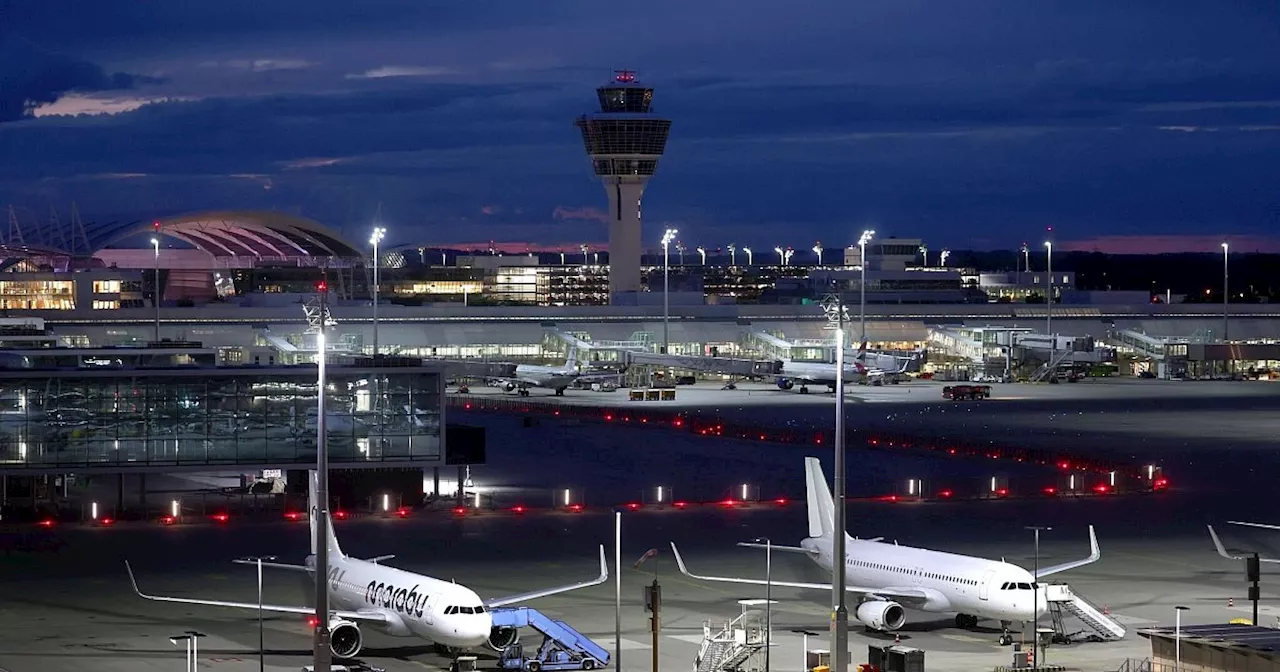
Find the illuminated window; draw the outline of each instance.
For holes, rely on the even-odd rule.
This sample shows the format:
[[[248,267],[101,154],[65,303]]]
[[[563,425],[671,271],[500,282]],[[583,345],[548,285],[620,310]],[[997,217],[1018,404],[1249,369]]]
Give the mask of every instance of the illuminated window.
[[[120,280],[95,280],[92,284],[92,291],[96,294],[117,294],[121,292],[122,284]]]
[[[113,310],[119,308],[119,302],[112,300],[94,300],[91,307],[95,310]]]
[[[70,280],[2,280],[0,284],[0,308],[19,310],[74,310],[74,282]]]

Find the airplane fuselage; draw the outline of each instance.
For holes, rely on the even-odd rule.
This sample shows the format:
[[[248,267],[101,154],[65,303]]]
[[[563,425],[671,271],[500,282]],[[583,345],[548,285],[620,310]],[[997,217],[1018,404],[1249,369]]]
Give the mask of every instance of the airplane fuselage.
[[[438,644],[465,649],[479,647],[487,641],[492,628],[492,618],[479,596],[471,590],[457,584],[354,558],[331,555],[327,583],[331,608],[355,611],[379,611],[389,616],[386,625],[371,626],[393,636],[416,636]]]
[[[1037,601],[1032,586],[1037,585],[1030,572],[1016,565],[968,556],[857,539],[846,537],[846,584],[853,586],[877,586],[920,589],[929,594],[929,599],[919,606],[924,611],[968,614],[994,620],[1017,622],[1032,622],[1036,612],[1043,616],[1048,610],[1043,584],[1037,587],[1040,593]],[[801,542],[801,547],[810,551],[809,558],[828,573],[833,571],[831,539],[809,538]]]

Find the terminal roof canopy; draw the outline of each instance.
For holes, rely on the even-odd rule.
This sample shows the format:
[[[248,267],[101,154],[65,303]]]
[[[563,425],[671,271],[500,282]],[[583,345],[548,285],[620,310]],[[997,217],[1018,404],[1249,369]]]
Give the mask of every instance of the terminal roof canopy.
[[[362,249],[341,238],[341,234],[312,220],[285,213],[270,211],[215,211],[180,215],[148,222],[89,224],[84,229],[88,250],[73,249],[73,253],[90,254],[128,239],[148,234],[177,238],[216,257],[248,256],[262,258],[330,257],[359,258],[363,256]]]

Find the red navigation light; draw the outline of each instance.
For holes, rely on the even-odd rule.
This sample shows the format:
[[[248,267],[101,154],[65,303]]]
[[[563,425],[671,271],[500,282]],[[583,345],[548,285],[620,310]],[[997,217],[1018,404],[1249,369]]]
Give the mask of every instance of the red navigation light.
[[[674,508],[683,509],[687,507],[689,503],[682,501],[677,501],[673,503]]]
[[[161,228],[161,225],[159,221],[153,221],[153,229],[155,232],[159,232]]]
[[[54,519],[43,519],[38,522],[38,525],[48,528],[54,526]]]
[[[1050,486],[1043,488],[1043,493],[1050,495],[1056,494],[1057,490],[1054,486]]]
[[[620,83],[631,83],[635,81],[635,71],[622,70],[620,71],[616,71],[615,80]]]
[[[526,511],[525,507],[521,505],[517,505],[512,507],[511,511],[518,514],[522,514]]]
[[[460,507],[454,507],[453,511],[455,515],[462,515],[466,514],[467,510],[465,507],[458,506]]]
[[[225,513],[218,513],[211,516],[211,519],[217,522],[222,523],[226,523],[229,519],[229,515]]]
[[[333,515],[336,519],[341,520],[346,520],[348,517],[348,513],[342,510],[336,510]]]
[[[580,504],[573,504],[568,507],[568,511],[576,512],[580,512],[583,510],[583,506]]]
[[[401,518],[407,518],[409,514],[409,509],[405,507],[401,507],[396,510],[396,515]]]
[[[1002,497],[1007,495],[1008,494],[1008,490],[1004,488],[1003,488],[996,490],[996,495]]]
[[[306,619],[308,626],[314,628],[318,626],[320,620],[316,616],[312,615],[307,615]]]
[[[779,505],[785,505],[789,502],[788,501],[785,497],[780,497],[775,499],[775,503]]]
[[[641,508],[641,504],[633,502],[626,504],[627,508],[633,511],[637,510]]]
[[[301,519],[302,515],[301,512],[292,511],[284,513],[284,517],[291,521],[296,521]]]
[[[949,498],[953,496],[953,491],[948,489],[939,492],[938,495],[941,498]]]
[[[1106,484],[1097,484],[1093,489],[1096,493],[1101,494],[1105,494],[1110,490],[1110,486]]]

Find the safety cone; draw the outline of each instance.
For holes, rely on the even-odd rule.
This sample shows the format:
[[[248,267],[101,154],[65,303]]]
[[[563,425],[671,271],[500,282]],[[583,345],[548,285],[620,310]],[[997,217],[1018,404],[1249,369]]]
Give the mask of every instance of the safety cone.
[[[1229,598],[1228,601],[1228,606],[1229,608],[1234,606],[1234,602],[1233,598]]]
[[[895,634],[895,644],[900,644],[900,635],[896,633]]]
[[[1103,608],[1102,613],[1105,615],[1109,615],[1109,609],[1105,602]]]

